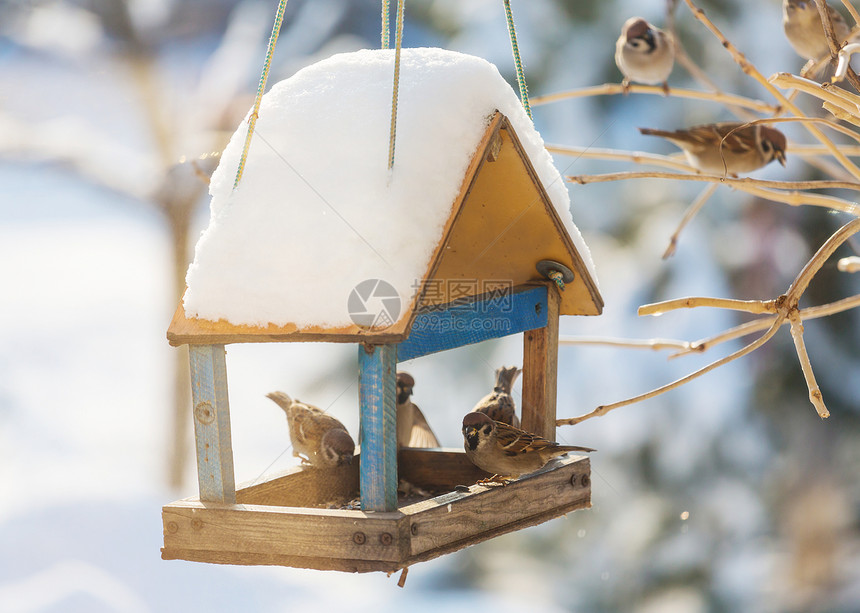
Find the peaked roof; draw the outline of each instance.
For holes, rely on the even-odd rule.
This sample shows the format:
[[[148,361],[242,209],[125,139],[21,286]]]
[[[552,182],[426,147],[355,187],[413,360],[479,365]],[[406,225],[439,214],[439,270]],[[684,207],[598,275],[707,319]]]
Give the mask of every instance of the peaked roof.
[[[362,321],[360,315],[352,317],[357,323],[332,327],[285,325],[254,326],[186,317],[183,303],[177,308],[167,334],[171,345],[256,342],[314,341],[390,343],[405,340],[415,317],[421,309],[484,293],[488,290],[546,281],[535,267],[540,260],[554,260],[574,272],[574,279],[561,294],[560,313],[567,315],[596,315],[602,313],[603,301],[595,282],[547,193],[509,120],[497,111],[487,128],[468,167],[446,223],[439,234],[433,255],[413,297],[405,304],[381,284],[358,285],[350,296],[350,309],[364,302],[368,306],[370,321]],[[375,298],[376,312],[366,303]]]

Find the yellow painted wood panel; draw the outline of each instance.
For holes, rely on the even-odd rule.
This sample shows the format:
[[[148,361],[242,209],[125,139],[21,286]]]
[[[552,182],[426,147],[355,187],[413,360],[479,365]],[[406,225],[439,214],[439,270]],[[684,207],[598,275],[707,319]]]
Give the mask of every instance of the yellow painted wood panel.
[[[561,315],[595,315],[602,311],[602,298],[560,220],[507,118],[497,112],[489,124],[463,179],[460,191],[425,275],[420,304],[438,305],[466,295],[476,295],[486,291],[484,282],[500,280],[518,285],[541,278],[535,269],[536,262],[544,258],[560,262],[575,272],[576,278],[562,295]],[[294,324],[261,327],[231,324],[221,319],[217,322],[186,317],[182,304],[178,306],[167,334],[171,345],[194,344],[223,344],[245,342],[364,342],[379,344],[400,342],[408,335],[419,304],[417,299],[405,307],[400,320],[388,328],[369,330],[352,325],[334,328],[315,326],[300,329]]]
[[[513,130],[505,119],[499,127],[502,143],[495,161],[484,161],[438,254],[438,264],[431,272],[430,290],[424,297],[423,304],[443,304],[462,297],[456,292],[477,282],[479,293],[481,283],[497,280],[515,286],[543,279],[535,267],[540,260],[547,259],[560,262],[575,272],[576,277],[562,293],[561,315],[596,315],[602,311],[602,299],[526,156]]]

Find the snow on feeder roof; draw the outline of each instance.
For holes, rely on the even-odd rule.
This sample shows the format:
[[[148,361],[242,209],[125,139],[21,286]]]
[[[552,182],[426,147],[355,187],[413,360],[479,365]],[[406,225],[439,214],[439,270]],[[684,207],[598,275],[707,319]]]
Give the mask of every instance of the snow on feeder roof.
[[[561,314],[598,314],[603,308],[589,251],[570,217],[567,188],[516,95],[494,66],[481,58],[439,49],[402,49],[395,165],[389,172],[387,160],[394,50],[368,50],[337,55],[308,67],[276,85],[264,96],[240,187],[232,189],[247,126],[247,118],[232,137],[211,180],[211,221],[197,244],[195,258],[187,273],[187,291],[167,334],[171,344],[306,340],[395,342],[406,337],[419,307],[452,301],[453,282],[471,283],[479,294],[485,281],[506,280],[515,286],[542,278],[535,265],[542,260],[557,261],[575,273],[559,305]],[[395,319],[378,328],[357,325],[347,305],[356,287],[368,279],[379,279],[393,287],[400,305]]]

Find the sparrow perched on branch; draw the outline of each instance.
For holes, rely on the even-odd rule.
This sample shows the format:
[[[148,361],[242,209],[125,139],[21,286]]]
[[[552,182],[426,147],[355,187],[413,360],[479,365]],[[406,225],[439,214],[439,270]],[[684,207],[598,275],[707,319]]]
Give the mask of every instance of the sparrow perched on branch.
[[[493,391],[481,399],[471,411],[485,414],[494,420],[516,427],[520,427],[520,421],[515,412],[515,402],[511,394],[514,382],[517,376],[523,371],[516,367],[500,367],[495,372],[496,379]]]
[[[616,43],[615,62],[624,77],[622,84],[626,95],[631,81],[651,85],[662,84],[664,92],[668,94],[667,80],[672,70],[674,62],[674,46],[668,34],[640,17],[632,17],[625,22]]]
[[[438,440],[418,406],[413,403],[410,398],[415,383],[414,379],[410,374],[403,372],[398,372],[396,376],[397,443],[398,447],[415,447],[419,448],[440,447]]]
[[[831,53],[819,11],[815,0],[783,0],[783,24],[786,37],[793,48],[803,58],[809,60],[817,60]],[[832,22],[838,45],[842,43],[848,38],[850,30],[842,15],[828,4],[827,10]]]
[[[724,122],[696,126],[683,130],[667,131],[644,128],[638,128],[642,134],[662,137],[672,142],[683,150],[689,163],[701,171],[708,173],[721,175],[726,174],[734,176],[761,168],[775,159],[785,167],[785,151],[787,143],[784,134],[777,130],[761,124],[748,125],[738,122]]]
[[[302,458],[302,463],[320,467],[332,467],[344,464],[351,464],[354,455],[355,443],[342,423],[317,407],[292,399],[285,393],[278,391],[266,395],[285,411],[287,418],[293,450],[293,456]]]
[[[466,455],[475,465],[483,470],[495,474],[488,481],[504,481],[509,477],[515,477],[538,470],[554,458],[573,451],[591,452],[596,450],[585,447],[561,445],[525,431],[491,419],[483,413],[471,412],[464,417],[462,427]]]

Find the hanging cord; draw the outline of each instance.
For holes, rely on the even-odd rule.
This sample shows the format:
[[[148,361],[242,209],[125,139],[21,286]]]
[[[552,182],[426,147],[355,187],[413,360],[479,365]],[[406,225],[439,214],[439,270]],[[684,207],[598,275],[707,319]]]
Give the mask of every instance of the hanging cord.
[[[405,0],[398,0],[398,6],[396,22],[395,60],[392,103],[389,149],[388,168],[392,169],[394,162],[396,130],[397,106],[399,90],[400,59],[401,51],[403,23],[405,6]],[[387,18],[384,18],[384,22],[387,22]],[[385,43],[385,35],[383,38]]]
[[[390,33],[389,18],[389,0],[382,0],[381,30],[381,49],[389,49],[389,37]]]
[[[282,23],[285,9],[288,0],[280,0],[268,46],[263,69],[258,86],[254,107],[249,119],[249,124],[236,176],[234,182],[233,189],[236,189],[242,177],[252,136],[259,113],[259,109],[267,80],[276,43]]]
[[[529,118],[532,119],[528,96],[528,92],[522,64],[519,53],[514,22],[510,4],[510,0],[504,0],[504,4],[509,32],[516,69],[521,101]]]

